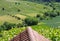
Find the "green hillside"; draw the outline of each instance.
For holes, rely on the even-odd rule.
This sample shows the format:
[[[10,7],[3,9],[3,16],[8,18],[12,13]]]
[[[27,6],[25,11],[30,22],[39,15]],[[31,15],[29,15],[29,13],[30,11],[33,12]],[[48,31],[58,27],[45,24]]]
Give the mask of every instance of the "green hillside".
[[[25,27],[29,26],[33,27],[31,28],[34,29],[36,31],[40,34],[46,37],[47,38],[48,38],[53,41],[60,41],[60,2],[56,2],[56,0],[53,1],[51,0],[53,2],[49,2],[49,0],[44,1],[46,0],[0,0],[0,41],[8,41],[20,33],[25,30]]]
[[[34,3],[34,2],[28,2],[28,1],[19,1],[19,2],[17,1],[17,2],[14,2],[13,1],[11,2],[11,1],[0,1],[0,8],[1,10],[0,10],[0,14],[30,14],[30,13],[44,13],[44,12],[51,11],[53,9],[50,7],[49,6],[45,6],[46,5],[38,4],[38,3]],[[46,9],[43,8],[46,7]],[[4,11],[3,8],[4,8]],[[46,9],[47,9],[47,10]],[[43,10],[43,11],[42,10]]]
[[[7,1],[7,0],[2,0],[0,1],[0,15],[9,15],[10,17],[12,17],[11,15],[14,15],[15,17],[18,14],[19,15],[27,16],[27,17],[35,16],[36,14],[44,14],[45,12],[52,11],[52,8],[50,6],[46,6],[42,4],[34,3],[34,2],[28,2],[28,1],[19,1],[19,2],[18,1]],[[2,17],[0,21],[2,23],[1,21],[2,21],[3,18],[3,21],[7,20],[9,22],[8,18],[9,19],[9,17],[7,17],[8,19],[6,19],[6,17],[5,17],[5,20],[4,20],[3,16]],[[14,17],[12,19],[14,20]],[[15,22],[18,20],[15,20]],[[46,8],[45,10],[44,8]],[[12,21],[10,21],[11,23]],[[32,15],[29,14],[32,14]],[[1,16],[0,16],[1,17]],[[19,17],[19,16],[18,16]],[[11,20],[11,19],[10,20]]]

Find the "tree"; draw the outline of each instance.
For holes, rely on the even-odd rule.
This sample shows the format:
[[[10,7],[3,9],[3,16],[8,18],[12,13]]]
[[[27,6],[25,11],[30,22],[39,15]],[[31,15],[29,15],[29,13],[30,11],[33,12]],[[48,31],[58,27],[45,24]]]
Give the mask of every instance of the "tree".
[[[23,24],[22,23],[18,23],[17,25],[18,29],[19,27],[23,27]]]
[[[10,30],[10,29],[15,27],[17,25],[12,23],[6,22],[4,22],[1,26],[2,30]]]
[[[18,9],[18,12],[20,12],[20,9]]]
[[[57,13],[58,17],[60,14],[58,11]]]
[[[5,8],[2,8],[2,10],[5,10]]]
[[[51,12],[50,15],[50,17],[56,17],[57,16],[56,12]]]
[[[45,16],[49,16],[49,13],[47,12],[44,13]]]
[[[38,14],[35,16],[38,18],[41,16]]]
[[[38,23],[38,19],[34,18],[27,18],[24,20],[27,25],[29,26],[33,25],[37,25]]]

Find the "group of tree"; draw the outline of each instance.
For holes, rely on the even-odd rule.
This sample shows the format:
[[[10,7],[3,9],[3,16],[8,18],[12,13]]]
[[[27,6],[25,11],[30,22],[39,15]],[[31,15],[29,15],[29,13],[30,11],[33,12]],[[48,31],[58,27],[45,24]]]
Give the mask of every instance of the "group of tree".
[[[43,14],[41,15],[42,14],[38,14],[37,13],[36,18],[38,18],[39,22],[41,20],[43,20],[47,17]]]
[[[24,20],[25,24],[27,24],[28,26],[37,25],[38,23],[38,19],[36,18],[27,18]]]
[[[60,16],[60,12],[45,12],[44,15],[46,16],[53,17]]]
[[[17,19],[18,20],[22,19],[21,18],[17,16],[9,14],[8,15]]]
[[[20,2],[15,2],[15,5],[20,5]]]
[[[60,16],[60,12],[45,12],[42,17],[40,14],[35,15],[37,16],[35,17],[41,20],[47,19],[47,16],[48,18],[49,16],[48,20],[50,18],[57,17],[55,16]]]
[[[6,22],[5,22],[1,25],[0,26],[0,32],[3,30],[9,30],[16,27],[23,27],[23,24],[19,23],[18,24]]]
[[[35,18],[27,18],[21,23],[16,23],[18,24],[14,23],[5,22],[1,25],[0,26],[0,31],[5,30],[9,30],[16,27],[18,28],[28,26],[37,25],[38,24],[38,20]]]
[[[36,2],[36,1],[39,2],[60,2],[60,0],[27,0],[25,1],[29,1]]]

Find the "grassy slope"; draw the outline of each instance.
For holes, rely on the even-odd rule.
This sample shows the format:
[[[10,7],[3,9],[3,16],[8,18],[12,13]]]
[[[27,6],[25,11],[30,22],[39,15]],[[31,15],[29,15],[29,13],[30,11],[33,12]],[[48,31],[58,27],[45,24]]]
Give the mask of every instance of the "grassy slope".
[[[53,9],[48,6],[46,6],[41,4],[37,4],[38,3],[28,2],[28,1],[20,1],[16,3],[20,3],[20,4],[15,4],[15,2],[9,2],[9,1],[0,1],[0,14],[8,14],[9,13],[9,14],[17,14],[17,13],[19,14],[22,13],[22,14],[30,14],[31,13],[32,14],[32,13],[43,13],[47,11],[51,11]],[[2,8],[5,8],[5,11],[3,11],[1,10]],[[19,8],[21,11],[19,12],[17,11]],[[43,8],[46,7],[46,9]],[[47,10],[46,10],[47,9]]]
[[[58,16],[50,20],[44,20],[43,22],[47,25],[51,27],[56,27],[60,28],[60,16]]]
[[[15,1],[14,2],[13,1],[6,1],[6,0],[2,0],[0,1],[0,15],[7,15],[8,14],[14,15],[22,18],[22,19],[24,19],[24,17],[28,16],[27,17],[35,16],[36,14],[43,14],[44,12],[51,11],[52,10],[52,8],[48,6],[45,6],[46,5],[38,4],[39,3],[29,2],[29,1],[19,1],[19,2],[17,1],[17,4],[15,4],[16,3]],[[5,21],[5,20],[9,22],[13,22],[14,21],[14,24],[15,22],[21,22],[13,18],[13,17],[10,16],[7,17],[7,16],[0,16],[0,23],[3,23],[3,21]],[[18,12],[18,9],[20,10],[20,12]],[[2,10],[3,7],[5,10]],[[43,8],[46,7],[46,9]],[[18,4],[18,3],[20,3]],[[10,21],[10,20],[12,20]],[[19,14],[20,14],[20,15]],[[18,15],[19,15],[19,16]]]

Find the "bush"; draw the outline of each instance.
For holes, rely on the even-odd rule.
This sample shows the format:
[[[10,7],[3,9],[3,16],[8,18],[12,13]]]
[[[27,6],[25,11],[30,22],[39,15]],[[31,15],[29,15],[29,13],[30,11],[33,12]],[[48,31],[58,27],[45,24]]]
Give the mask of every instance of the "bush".
[[[17,4],[20,5],[20,3]]]
[[[16,25],[17,24],[7,23],[9,22],[4,22],[2,26],[1,24],[1,29],[4,30],[10,30],[10,29],[15,27]]]
[[[44,20],[44,17],[40,17],[40,20]]]
[[[27,18],[24,20],[27,25],[29,26],[33,25],[37,25],[38,23],[38,19],[34,18]]]
[[[20,5],[20,3],[19,2],[15,2],[16,5]]]
[[[45,16],[49,16],[49,13],[47,12],[44,13]]]
[[[17,2],[14,3],[17,4]]]
[[[51,12],[50,15],[50,17],[56,17],[57,15],[57,13],[55,12]]]
[[[22,10],[18,9],[18,13],[19,12]]]
[[[5,8],[2,8],[2,10],[5,10]]]
[[[22,23],[18,23],[17,25],[18,29],[19,27],[23,27],[23,24]]]
[[[19,17],[15,17],[19,20],[22,18]]]
[[[2,34],[0,34],[0,37],[2,37]]]
[[[3,29],[0,25],[0,33]]]
[[[43,13],[43,15],[38,14],[35,16],[39,19],[37,20],[42,20],[46,18],[46,17]]]
[[[57,11],[57,15],[60,16],[60,13],[58,12]]]
[[[38,14],[35,16],[38,18],[41,16]]]
[[[21,18],[16,16],[12,16],[14,17],[18,20],[22,19]]]

